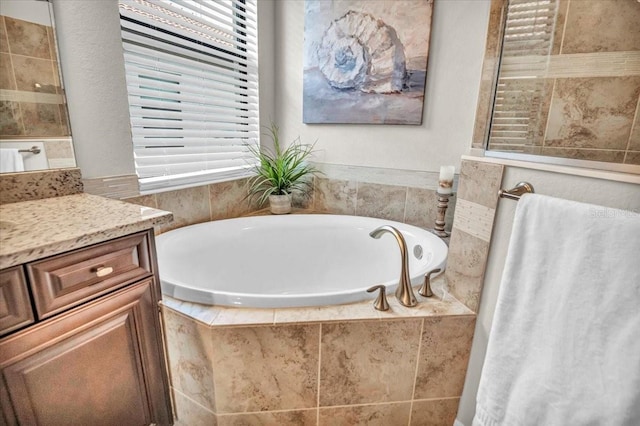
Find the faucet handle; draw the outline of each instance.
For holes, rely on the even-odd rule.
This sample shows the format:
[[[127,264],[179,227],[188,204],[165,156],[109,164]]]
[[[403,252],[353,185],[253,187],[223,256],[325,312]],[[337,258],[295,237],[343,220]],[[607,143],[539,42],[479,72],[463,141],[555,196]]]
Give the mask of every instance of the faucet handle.
[[[431,289],[430,280],[431,275],[435,273],[441,272],[441,268],[437,268],[428,272],[425,276],[424,283],[419,292],[420,295],[426,297],[432,297],[433,293]]]
[[[374,306],[376,310],[385,311],[389,310],[389,305],[387,301],[386,294],[386,285],[376,285],[366,290],[370,293],[377,290],[381,290],[378,296],[374,302]]]

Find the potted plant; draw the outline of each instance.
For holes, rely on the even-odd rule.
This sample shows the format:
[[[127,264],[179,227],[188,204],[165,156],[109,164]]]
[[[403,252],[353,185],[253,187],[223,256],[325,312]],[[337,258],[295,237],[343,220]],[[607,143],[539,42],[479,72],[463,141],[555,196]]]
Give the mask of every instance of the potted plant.
[[[299,137],[294,140],[292,144],[285,148],[280,145],[278,126],[272,123],[268,130],[268,136],[273,140],[273,148],[248,146],[250,150],[257,160],[255,168],[256,175],[249,179],[248,188],[248,196],[250,200],[257,200],[258,204],[262,205],[269,201],[271,214],[285,214],[291,212],[291,191],[299,191],[302,195],[307,196],[312,186],[312,177],[318,170],[307,162],[313,151],[313,145],[302,144]]]

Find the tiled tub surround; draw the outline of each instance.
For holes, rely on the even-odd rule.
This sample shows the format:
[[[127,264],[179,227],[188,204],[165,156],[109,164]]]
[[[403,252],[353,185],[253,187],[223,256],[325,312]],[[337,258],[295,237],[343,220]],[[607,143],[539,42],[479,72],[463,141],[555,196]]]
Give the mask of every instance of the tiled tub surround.
[[[502,166],[469,160],[462,161],[458,195],[462,215],[455,215],[447,271],[433,281],[436,298],[422,299],[417,308],[405,308],[390,295],[391,310],[385,313],[374,310],[370,301],[355,304],[309,308],[267,309],[241,309],[199,305],[164,297],[164,313],[175,403],[180,425],[397,425],[451,425],[456,415],[467,364],[492,227],[502,175]],[[411,202],[414,193],[434,191],[427,188],[417,190],[415,181],[390,179],[394,185],[359,181],[363,177],[329,172],[325,177],[316,177],[314,195],[303,205],[309,209],[331,213],[369,215],[410,222],[411,211],[416,211],[417,225],[428,225],[419,213],[428,211],[427,200]],[[182,227],[192,220],[204,221],[247,214],[243,182],[230,182],[192,189],[137,198],[136,202],[177,212]],[[396,207],[385,210],[389,203]]]
[[[264,309],[238,309],[198,305],[165,297],[163,308],[173,388],[179,425],[385,425],[451,425],[455,417],[465,375],[475,321],[474,313],[443,291],[444,277],[434,280],[435,298],[421,299],[417,308],[404,308],[390,296],[391,311],[377,312],[369,302],[317,308]]]
[[[498,195],[505,166],[463,159],[461,166],[457,198],[458,202],[449,245],[449,251],[445,273],[448,281],[448,288],[450,293],[472,310],[477,312],[484,279],[495,215],[499,199]]]
[[[259,209],[259,207],[250,204],[245,197],[247,179],[236,180],[194,187],[127,198],[123,200],[130,203],[171,211],[174,217],[173,221],[156,229],[159,233],[194,224],[215,220],[233,218],[243,216]]]
[[[640,25],[640,2],[624,0],[594,1],[557,0],[558,8],[554,40],[546,69],[538,74],[537,80],[541,87],[536,125],[530,129],[530,140],[525,147],[507,144],[495,145],[493,149],[548,156],[640,165]],[[500,13],[505,0],[493,0],[473,143],[475,148],[482,148],[485,142],[499,38]],[[532,78],[522,79],[522,85],[532,85]]]
[[[65,100],[59,76],[59,68],[53,31],[51,27],[0,15],[0,91],[1,95],[0,106],[0,137],[30,136],[35,137],[58,137],[70,135]]]
[[[437,202],[435,189],[437,185],[438,173],[419,172],[331,165],[319,165],[326,172],[314,178],[314,187],[310,196],[305,198],[294,197],[294,205],[303,210],[321,213],[355,215],[393,220],[425,228],[434,228],[437,211]],[[251,214],[263,208],[255,205],[250,205],[246,199],[246,179],[231,181],[147,195],[127,198],[123,201],[170,211],[174,214],[174,222],[159,228],[160,232],[207,221],[233,218]],[[446,229],[450,230],[452,226],[457,196],[450,197],[446,218]]]

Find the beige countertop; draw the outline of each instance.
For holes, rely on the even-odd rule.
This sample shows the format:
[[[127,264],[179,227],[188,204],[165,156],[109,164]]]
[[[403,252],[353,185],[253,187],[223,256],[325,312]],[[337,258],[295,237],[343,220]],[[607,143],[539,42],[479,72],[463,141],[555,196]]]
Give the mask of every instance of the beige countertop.
[[[72,195],[0,205],[0,270],[9,267],[115,238],[170,222],[173,214],[168,212],[93,195],[83,193]]]

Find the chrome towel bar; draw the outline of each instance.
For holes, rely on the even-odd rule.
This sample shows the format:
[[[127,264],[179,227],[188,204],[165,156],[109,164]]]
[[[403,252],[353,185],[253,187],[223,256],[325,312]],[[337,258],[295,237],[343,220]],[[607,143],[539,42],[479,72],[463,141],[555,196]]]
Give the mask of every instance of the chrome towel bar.
[[[34,146],[29,149],[21,149],[17,152],[23,153],[26,153],[39,154],[41,151],[40,147]]]
[[[520,182],[513,188],[508,190],[500,189],[498,193],[500,198],[506,198],[514,200],[519,200],[522,195],[526,193],[534,193],[534,188],[530,183],[526,182]]]

